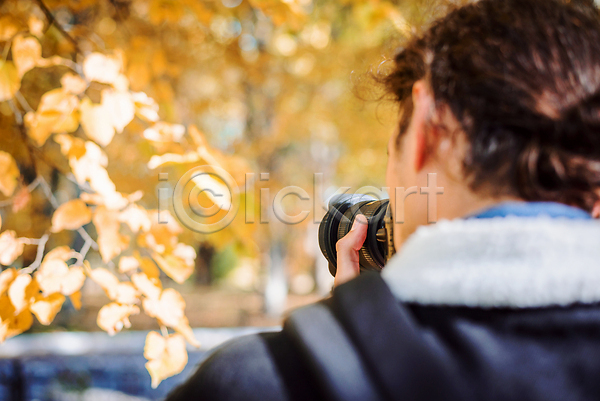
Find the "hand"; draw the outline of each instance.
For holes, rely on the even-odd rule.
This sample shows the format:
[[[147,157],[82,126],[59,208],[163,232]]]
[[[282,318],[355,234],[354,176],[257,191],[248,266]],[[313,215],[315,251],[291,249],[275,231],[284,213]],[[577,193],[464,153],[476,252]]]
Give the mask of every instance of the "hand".
[[[359,251],[363,245],[367,235],[368,222],[364,215],[360,214],[355,218],[350,232],[338,241],[336,245],[337,255],[337,269],[334,281],[334,287],[338,286],[350,280],[359,275],[360,271],[359,262]]]

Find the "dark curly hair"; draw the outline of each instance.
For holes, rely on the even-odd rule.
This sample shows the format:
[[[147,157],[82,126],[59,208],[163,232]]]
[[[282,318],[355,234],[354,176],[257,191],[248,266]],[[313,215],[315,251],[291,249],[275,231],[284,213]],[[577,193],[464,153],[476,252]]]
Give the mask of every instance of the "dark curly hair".
[[[401,135],[407,128],[412,108],[411,94],[413,83],[424,78],[431,87],[437,108],[448,107],[458,121],[470,146],[463,164],[464,173],[474,191],[491,191],[494,195],[507,194],[527,200],[556,201],[591,211],[600,198],[600,19],[594,5],[580,6],[555,0],[482,0],[453,11],[433,24],[425,33],[414,38],[396,55],[394,69],[383,78],[386,88],[400,104],[403,110],[400,126]]]

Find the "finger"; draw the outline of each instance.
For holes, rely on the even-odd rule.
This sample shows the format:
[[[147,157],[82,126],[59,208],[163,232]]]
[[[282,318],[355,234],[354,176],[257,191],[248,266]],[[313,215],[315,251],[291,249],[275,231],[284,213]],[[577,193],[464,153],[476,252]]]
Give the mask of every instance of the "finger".
[[[359,256],[358,252],[363,245],[367,235],[368,222],[365,216],[361,214],[355,218],[350,232],[336,243],[337,254],[337,270],[335,278],[334,285],[339,285],[354,278],[360,273]]]

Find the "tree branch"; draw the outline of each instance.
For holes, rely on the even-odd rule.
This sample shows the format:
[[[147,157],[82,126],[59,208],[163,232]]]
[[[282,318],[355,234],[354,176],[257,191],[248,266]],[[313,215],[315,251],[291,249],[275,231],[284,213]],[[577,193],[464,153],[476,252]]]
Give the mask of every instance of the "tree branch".
[[[27,191],[30,193],[40,184],[39,175],[34,181],[27,186]],[[0,208],[10,206],[14,203],[14,195],[13,198],[5,199],[7,200],[0,201]]]
[[[66,32],[64,28],[57,22],[55,18],[51,12],[42,0],[36,0],[38,5],[46,17],[48,21],[49,25],[54,25],[65,38],[72,43],[76,52],[80,53],[81,51],[77,42],[70,34]]]
[[[44,254],[46,244],[49,238],[49,234],[46,233],[38,240],[36,257],[33,263],[28,266],[28,267],[21,269],[20,273],[27,273],[29,274],[36,270],[41,264]]]

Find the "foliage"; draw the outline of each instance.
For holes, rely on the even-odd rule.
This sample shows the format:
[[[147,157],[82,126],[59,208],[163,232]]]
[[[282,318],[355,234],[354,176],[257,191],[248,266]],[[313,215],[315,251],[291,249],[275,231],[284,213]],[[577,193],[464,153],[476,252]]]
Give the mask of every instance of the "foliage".
[[[185,314],[185,301],[175,289],[162,287],[161,274],[181,284],[193,273],[195,250],[184,242],[209,241],[224,249],[233,244],[258,257],[268,244],[265,228],[243,223],[243,216],[221,232],[205,236],[184,231],[168,211],[156,211],[156,171],[179,173],[200,162],[225,166],[242,187],[245,171],[273,171],[269,185],[311,183],[312,176],[298,167],[310,160],[323,171],[339,171],[352,177],[351,184],[362,184],[384,170],[373,150],[384,147],[387,127],[376,127],[356,105],[345,81],[353,69],[363,67],[356,60],[376,58],[387,38],[405,36],[423,14],[418,1],[403,9],[385,1],[250,0],[199,1],[195,0],[46,0],[6,0],[0,7],[0,40],[3,51],[0,67],[0,187],[6,229],[0,233],[0,264],[7,267],[0,274],[0,342],[29,329],[35,319],[48,326],[68,299],[76,309],[81,307],[81,289],[88,278],[104,288],[109,302],[98,312],[97,325],[111,335],[131,326],[129,317],[142,311],[156,320],[161,331],[148,334],[145,351],[153,387],[183,369],[187,362],[186,342],[198,347]],[[257,204],[255,193],[246,193],[251,204]],[[336,148],[338,142],[345,142],[347,149]],[[341,151],[350,157],[338,160]]]

